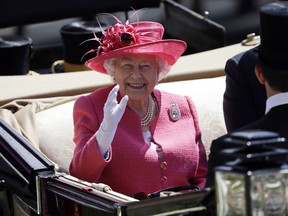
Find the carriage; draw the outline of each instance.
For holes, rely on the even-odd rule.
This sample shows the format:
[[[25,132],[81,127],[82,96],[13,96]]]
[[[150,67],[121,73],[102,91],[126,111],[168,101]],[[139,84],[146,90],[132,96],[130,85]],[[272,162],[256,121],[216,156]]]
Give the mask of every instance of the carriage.
[[[73,103],[79,95],[86,94],[111,82],[105,75],[88,70],[51,72],[50,64],[59,59],[59,43],[52,44],[48,47],[39,45],[35,47],[35,58],[31,65],[33,71],[29,75],[15,74],[1,77],[0,82],[1,89],[0,104],[0,215],[117,215],[121,216],[144,215],[211,215],[215,210],[213,192],[208,189],[186,193],[181,192],[182,188],[168,188],[162,191],[155,191],[152,198],[141,201],[117,192],[104,183],[91,183],[71,176],[68,171],[68,166],[71,159],[74,147],[72,140],[73,135],[72,112]],[[224,67],[226,59],[235,54],[251,48],[259,44],[258,38],[250,38],[247,44],[241,43],[225,47],[225,28],[211,20],[207,16],[198,14],[173,0],[151,1],[140,2],[134,1],[103,1],[101,5],[89,0],[84,3],[63,1],[57,2],[53,0],[45,3],[34,1],[29,3],[19,2],[19,6],[15,8],[12,3],[5,5],[0,17],[0,28],[7,28],[17,25],[16,32],[26,32],[25,25],[58,20],[69,18],[66,22],[71,22],[70,18],[85,20],[89,19],[99,12],[121,12],[123,19],[127,18],[132,6],[135,10],[145,7],[149,8],[142,13],[144,17],[152,14],[149,10],[160,12],[163,16],[162,21],[167,31],[166,37],[180,38],[187,41],[188,47],[187,53],[181,57],[167,77],[159,84],[159,88],[179,94],[187,94],[187,88],[191,89],[189,94],[198,106],[200,125],[204,135],[203,139],[208,153],[210,144],[213,139],[226,133],[221,105],[225,84]],[[15,13],[11,13],[11,8],[15,9]],[[209,60],[209,65],[204,63]],[[43,74],[36,72],[40,70]]]

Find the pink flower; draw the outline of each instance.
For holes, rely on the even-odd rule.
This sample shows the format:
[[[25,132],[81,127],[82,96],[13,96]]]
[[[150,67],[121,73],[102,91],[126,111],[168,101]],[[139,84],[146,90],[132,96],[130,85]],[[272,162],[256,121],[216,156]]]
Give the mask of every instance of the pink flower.
[[[137,34],[133,26],[129,24],[116,23],[116,24],[110,27],[104,32],[103,33],[103,37],[99,39],[100,45],[97,51],[97,55],[104,53],[124,47],[133,45],[139,43],[139,34]]]

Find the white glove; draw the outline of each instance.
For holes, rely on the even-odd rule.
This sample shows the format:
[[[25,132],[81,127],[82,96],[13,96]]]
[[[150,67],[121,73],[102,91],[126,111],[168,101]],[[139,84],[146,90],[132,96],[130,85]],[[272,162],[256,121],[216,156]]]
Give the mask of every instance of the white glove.
[[[116,85],[110,92],[108,96],[105,104],[103,109],[104,111],[104,117],[102,122],[97,132],[96,133],[96,138],[102,155],[104,158],[109,149],[115,134],[118,124],[122,117],[127,105],[128,99],[128,95],[125,95],[121,100],[119,104],[118,105],[117,98],[117,93],[119,90],[119,85]]]

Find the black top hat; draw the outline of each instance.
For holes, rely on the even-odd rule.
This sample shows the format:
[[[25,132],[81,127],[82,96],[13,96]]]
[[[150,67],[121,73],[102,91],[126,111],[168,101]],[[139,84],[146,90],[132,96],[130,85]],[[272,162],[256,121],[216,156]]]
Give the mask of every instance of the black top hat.
[[[258,56],[260,63],[272,68],[279,70],[288,70],[288,1],[283,1],[281,2],[270,3],[263,5],[260,9],[260,29],[261,43],[259,47]]]
[[[3,35],[5,36],[0,36],[0,75],[25,75],[29,72],[29,68],[30,58],[32,54],[32,39],[28,37],[13,35]]]
[[[60,30],[64,47],[64,61],[69,63],[76,64],[84,64],[85,61],[92,57],[91,53],[86,55],[84,54],[91,49],[97,49],[98,45],[95,41],[86,41],[93,38],[95,33],[96,37],[101,37],[102,35],[101,29],[97,26],[95,26],[95,23],[91,21],[77,21],[70,24],[64,25]],[[105,24],[102,24],[102,28],[105,29],[107,28]],[[96,54],[93,54],[93,58],[94,56]]]

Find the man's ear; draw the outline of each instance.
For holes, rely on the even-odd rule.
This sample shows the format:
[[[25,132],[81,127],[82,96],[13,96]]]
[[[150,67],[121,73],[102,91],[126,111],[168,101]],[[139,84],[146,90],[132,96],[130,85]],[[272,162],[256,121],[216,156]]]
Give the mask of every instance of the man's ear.
[[[263,72],[261,66],[257,65],[256,64],[254,71],[257,78],[260,83],[264,85],[266,80],[263,75]]]

